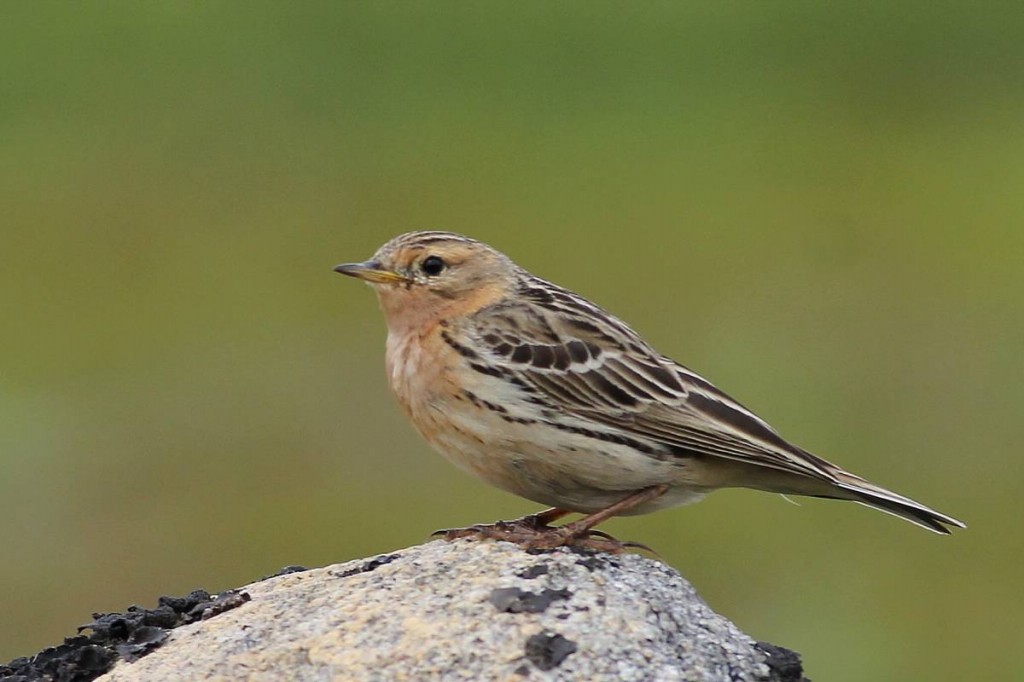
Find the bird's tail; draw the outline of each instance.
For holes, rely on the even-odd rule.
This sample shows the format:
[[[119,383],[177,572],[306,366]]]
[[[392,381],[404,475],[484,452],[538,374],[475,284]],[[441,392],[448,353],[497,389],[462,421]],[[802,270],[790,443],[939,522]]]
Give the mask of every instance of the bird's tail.
[[[950,527],[966,528],[964,523],[954,518],[936,511],[924,505],[871,483],[857,476],[844,471],[834,471],[836,486],[846,493],[842,497],[896,516],[939,534],[950,534]]]

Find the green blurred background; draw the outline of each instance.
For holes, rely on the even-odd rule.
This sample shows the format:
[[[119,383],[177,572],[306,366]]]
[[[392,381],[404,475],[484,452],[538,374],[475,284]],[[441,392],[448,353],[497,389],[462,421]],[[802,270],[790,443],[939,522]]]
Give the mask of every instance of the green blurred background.
[[[384,326],[371,291],[330,271],[337,262],[366,258],[382,241],[409,229],[451,229],[490,242],[536,273],[574,289],[622,316],[664,352],[703,373],[801,444],[876,481],[964,519],[971,528],[946,539],[854,505],[727,491],[691,508],[615,521],[606,530],[650,545],[694,583],[711,605],[754,636],[801,651],[813,680],[1018,678],[1024,677],[1021,512],[1024,301],[1024,14],[1015,3],[366,3],[6,3],[0,25],[0,579],[0,659],[29,654],[72,633],[92,612],[153,603],[158,595],[238,586],[287,564],[322,565],[420,543],[435,528],[512,517],[538,508],[462,475],[422,444],[391,401],[382,373]]]

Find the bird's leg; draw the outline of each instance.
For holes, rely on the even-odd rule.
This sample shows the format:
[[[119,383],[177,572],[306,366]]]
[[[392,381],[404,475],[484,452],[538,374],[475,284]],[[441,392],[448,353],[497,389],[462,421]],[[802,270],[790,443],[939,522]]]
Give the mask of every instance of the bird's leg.
[[[580,520],[562,526],[559,530],[565,532],[570,536],[577,536],[584,535],[597,525],[613,517],[663,495],[670,487],[663,484],[642,489],[611,505]]]
[[[547,549],[566,545],[587,549],[617,553],[630,546],[645,547],[634,543],[623,543],[607,534],[591,530],[597,525],[613,517],[663,495],[670,487],[663,484],[642,489],[605,508],[574,522],[566,524],[541,535],[537,535],[535,540],[519,544],[530,549]]]

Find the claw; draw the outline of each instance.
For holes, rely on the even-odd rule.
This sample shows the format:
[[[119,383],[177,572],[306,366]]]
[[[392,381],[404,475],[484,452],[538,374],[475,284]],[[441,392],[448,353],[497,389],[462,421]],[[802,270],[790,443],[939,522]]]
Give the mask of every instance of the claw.
[[[647,545],[642,543],[631,541],[627,541],[622,543],[621,542],[623,549],[638,549],[647,552],[657,559],[662,559],[661,555]]]
[[[612,536],[605,532],[593,529],[586,532],[586,536],[595,536],[603,538],[607,540],[617,540]]]
[[[430,535],[430,537],[437,537],[442,536],[450,540],[457,539],[459,533],[466,534],[484,527],[476,525],[471,527],[461,528],[452,528],[440,529],[433,531]]]

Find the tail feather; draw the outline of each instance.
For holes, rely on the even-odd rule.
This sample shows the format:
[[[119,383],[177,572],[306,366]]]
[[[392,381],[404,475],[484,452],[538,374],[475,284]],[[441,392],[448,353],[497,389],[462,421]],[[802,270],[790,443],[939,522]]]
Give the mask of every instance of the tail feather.
[[[846,472],[835,472],[836,486],[848,494],[846,498],[869,507],[891,514],[939,534],[950,534],[950,527],[965,528],[966,524],[954,518],[936,511],[911,499],[875,485],[861,478]]]

